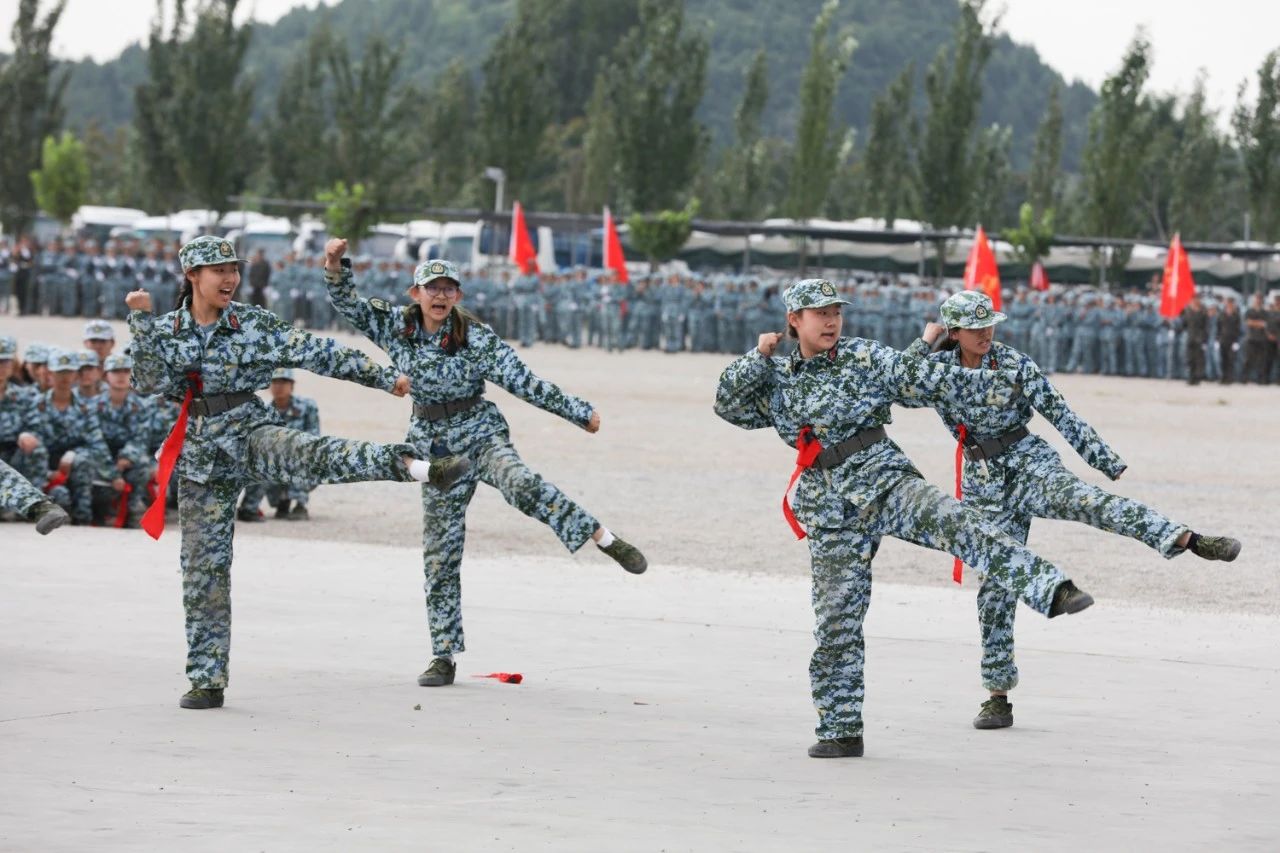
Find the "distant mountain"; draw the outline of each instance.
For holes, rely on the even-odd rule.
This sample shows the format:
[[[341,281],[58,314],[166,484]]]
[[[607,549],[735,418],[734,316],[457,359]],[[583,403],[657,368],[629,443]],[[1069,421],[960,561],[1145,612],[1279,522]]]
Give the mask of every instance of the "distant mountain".
[[[269,109],[281,72],[322,20],[345,39],[357,56],[367,36],[377,33],[405,50],[402,76],[426,87],[457,56],[477,74],[492,42],[515,8],[515,0],[345,0],[336,6],[294,10],[272,25],[257,26],[247,70],[258,82],[256,110],[261,113]],[[769,134],[790,137],[797,117],[799,81],[808,57],[810,28],[823,0],[687,0],[686,25],[703,29],[710,41],[707,89],[701,110],[718,143],[731,139],[732,116],[741,95],[744,72],[758,49],[766,48],[770,67],[770,98],[766,121]],[[841,82],[836,105],[837,118],[865,131],[874,99],[909,62],[914,65],[918,82],[941,46],[949,43],[958,13],[956,0],[844,0],[837,15],[837,27],[851,25],[858,44],[850,69]],[[999,39],[987,69],[982,122],[1012,126],[1014,166],[1022,169],[1029,160],[1035,130],[1043,114],[1045,97],[1053,82],[1061,86],[1064,117],[1064,169],[1076,172],[1095,93],[1082,83],[1067,86],[1057,72],[1043,63],[1034,49],[1015,43],[1006,36]],[[88,61],[73,63],[65,101],[69,124],[79,129],[92,120],[107,128],[132,122],[134,88],[146,78],[146,46],[133,45],[109,63]]]

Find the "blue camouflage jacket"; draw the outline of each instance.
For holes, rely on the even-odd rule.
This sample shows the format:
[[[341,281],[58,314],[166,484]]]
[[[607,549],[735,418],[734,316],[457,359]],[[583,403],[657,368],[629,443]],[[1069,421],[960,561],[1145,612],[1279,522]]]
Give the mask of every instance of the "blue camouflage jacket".
[[[878,342],[857,338],[841,338],[830,351],[806,360],[797,351],[786,357],[766,357],[755,348],[729,365],[721,375],[714,408],[717,414],[734,425],[749,429],[773,427],[785,443],[794,446],[804,425],[810,425],[823,447],[831,447],[861,431],[891,423],[890,405],[895,403],[914,408],[945,402],[958,405],[965,399],[980,399],[995,407],[1007,406],[1018,390],[1018,378],[1010,372],[964,370],[898,352]],[[828,470],[807,469],[798,481],[793,511],[805,527],[841,528],[903,478],[922,476],[904,453],[891,439],[875,443]]]
[[[132,382],[134,389],[181,400],[187,387],[187,373],[191,367],[199,370],[205,396],[266,389],[276,367],[299,367],[318,374],[390,391],[398,375],[394,370],[378,365],[361,352],[291,326],[266,309],[233,301],[214,326],[207,342],[189,311],[189,304],[159,317],[133,310],[129,316],[134,364]],[[256,428],[277,423],[262,400],[258,398],[214,417],[190,417],[178,467],[179,475],[197,482],[208,482],[217,468],[219,477],[242,478],[247,438]]]
[[[155,426],[156,409],[151,400],[131,391],[119,407],[112,405],[108,391],[86,401],[95,411],[113,462],[120,459],[128,460],[132,465],[147,464],[153,461],[148,452]]]
[[[59,410],[53,403],[53,391],[49,390],[39,395],[32,407],[33,423],[42,442],[48,448],[50,465],[56,465],[62,454],[68,451],[74,451],[77,457],[85,459],[94,476],[103,479],[110,479],[114,476],[110,465],[111,457],[95,411],[88,403],[73,399],[65,409]]]
[[[533,405],[583,427],[590,419],[594,408],[585,401],[562,391],[558,386],[535,375],[490,327],[478,321],[469,325],[466,345],[451,356],[445,348],[453,329],[449,320],[433,335],[415,320],[414,306],[399,309],[382,300],[361,298],[357,293],[350,269],[345,266],[339,278],[326,277],[331,303],[349,322],[390,355],[396,368],[410,377],[414,402],[420,404],[436,404],[483,395],[486,380],[496,384]],[[506,441],[510,427],[494,403],[484,399],[478,406],[434,422],[412,416],[407,439],[423,451],[436,454],[461,453],[473,445],[494,437]]]
[[[1015,370],[1023,379],[1023,393],[1011,406],[991,407],[982,399],[943,401],[933,407],[952,434],[958,438],[958,427],[962,423],[973,440],[985,441],[1027,424],[1036,410],[1055,427],[1089,465],[1114,480],[1125,470],[1125,464],[1091,427],[1073,412],[1062,395],[1026,354],[1004,344],[994,342],[983,367],[990,369]],[[1043,463],[1060,464],[1060,457],[1045,440],[1033,434],[1023,439],[999,457],[986,462],[987,472],[981,465],[965,464],[965,490],[978,489],[989,473],[1015,469],[1030,470]],[[909,354],[929,358],[935,363],[960,366],[960,352],[958,348],[929,355],[929,346],[921,339],[917,339],[905,350]]]
[[[317,404],[311,399],[291,394],[289,405],[283,411],[272,403],[268,404],[282,425],[292,429],[316,435],[320,435],[320,424]]]

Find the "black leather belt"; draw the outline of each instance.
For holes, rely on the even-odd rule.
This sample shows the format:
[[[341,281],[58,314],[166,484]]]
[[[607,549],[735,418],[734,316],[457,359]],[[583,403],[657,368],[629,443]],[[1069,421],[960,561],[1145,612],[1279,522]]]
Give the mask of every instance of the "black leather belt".
[[[883,426],[860,431],[853,436],[831,447],[824,449],[816,458],[812,467],[824,470],[837,466],[850,457],[888,436]]]
[[[469,410],[479,404],[483,399],[483,395],[477,395],[472,397],[458,400],[448,401],[438,404],[414,404],[413,411],[418,418],[429,421],[436,421],[444,419],[458,413]]]
[[[227,394],[193,397],[191,405],[191,413],[200,417],[214,416],[226,412],[257,398],[253,392],[234,392]]]
[[[983,442],[966,442],[963,452],[966,459],[971,462],[994,459],[1001,455],[1018,442],[1030,434],[1025,425]]]

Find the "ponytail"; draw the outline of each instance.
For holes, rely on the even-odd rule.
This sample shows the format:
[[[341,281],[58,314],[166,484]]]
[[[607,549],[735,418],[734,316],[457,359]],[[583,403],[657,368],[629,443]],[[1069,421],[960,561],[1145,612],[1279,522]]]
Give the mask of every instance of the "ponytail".
[[[467,347],[468,341],[468,330],[471,325],[480,322],[478,317],[455,304],[450,310],[450,319],[452,331],[445,348],[449,355],[455,355],[459,349]]]
[[[182,277],[182,284],[177,297],[174,310],[180,310],[188,299],[192,298],[193,294],[193,286],[191,280],[184,270]]]

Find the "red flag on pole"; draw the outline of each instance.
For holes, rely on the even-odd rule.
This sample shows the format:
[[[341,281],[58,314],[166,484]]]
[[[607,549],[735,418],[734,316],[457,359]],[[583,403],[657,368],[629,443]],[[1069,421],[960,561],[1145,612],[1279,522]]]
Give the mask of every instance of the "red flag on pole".
[[[1046,291],[1050,289],[1050,281],[1043,265],[1037,260],[1032,266],[1030,276],[1030,288],[1037,291]]]
[[[629,279],[624,256],[617,230],[609,208],[604,207],[604,253],[603,264],[604,268],[613,270],[619,283],[627,283]]]
[[[964,286],[966,290],[980,290],[987,294],[992,302],[994,310],[1000,311],[1002,307],[1001,290],[998,268],[995,257],[983,228],[979,224],[973,245],[967,261],[964,273]]]
[[[1163,277],[1160,312],[1161,316],[1168,318],[1176,318],[1195,295],[1195,287],[1187,254],[1180,240],[1180,234],[1175,233],[1166,260]]]
[[[509,250],[509,260],[525,274],[538,271],[537,255],[527,230],[523,210],[519,202],[513,202],[512,227]]]

